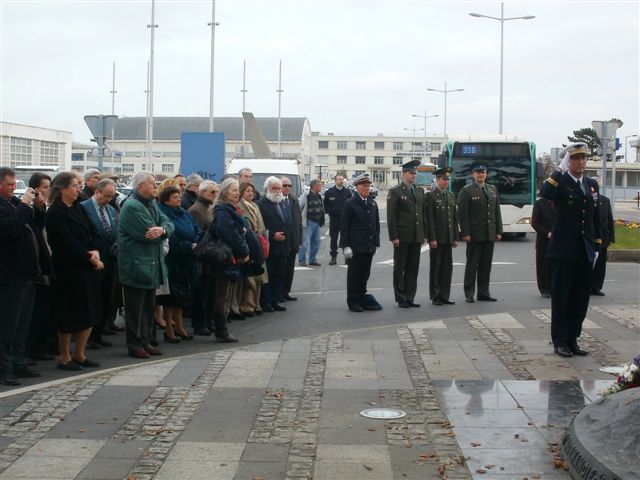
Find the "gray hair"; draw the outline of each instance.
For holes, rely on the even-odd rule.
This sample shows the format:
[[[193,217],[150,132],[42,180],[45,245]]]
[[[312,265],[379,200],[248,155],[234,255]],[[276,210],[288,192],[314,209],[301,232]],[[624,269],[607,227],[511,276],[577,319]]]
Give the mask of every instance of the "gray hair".
[[[213,181],[209,180],[205,180],[200,183],[199,188],[199,193],[202,193],[206,191],[211,187],[213,186],[217,186],[217,183]]]
[[[251,174],[253,173],[251,169],[252,168],[245,167],[243,168],[241,168],[238,172],[238,176],[242,176],[246,171],[250,172]]]
[[[267,192],[271,185],[280,185],[281,187],[282,183],[281,180],[277,177],[273,176],[269,176],[265,181],[264,186],[264,191]]]
[[[228,201],[226,197],[229,190],[234,186],[239,187],[239,183],[237,179],[233,178],[227,178],[220,184],[219,189],[220,187],[219,198],[224,202]]]
[[[192,174],[187,177],[186,178],[187,188],[192,186],[199,185],[203,180],[203,179],[200,175],[196,174]]]
[[[93,176],[97,174],[101,174],[101,172],[100,170],[95,168],[90,168],[92,169],[88,169],[84,174],[84,180],[85,182],[91,178]]]
[[[149,177],[153,177],[152,173],[148,171],[143,171],[136,173],[133,177],[132,181],[132,185],[133,189],[137,190],[141,183],[147,181]]]
[[[100,191],[104,191],[105,188],[110,185],[116,188],[117,185],[115,181],[109,178],[105,178],[100,180],[99,180],[97,184],[96,185],[96,190]]]

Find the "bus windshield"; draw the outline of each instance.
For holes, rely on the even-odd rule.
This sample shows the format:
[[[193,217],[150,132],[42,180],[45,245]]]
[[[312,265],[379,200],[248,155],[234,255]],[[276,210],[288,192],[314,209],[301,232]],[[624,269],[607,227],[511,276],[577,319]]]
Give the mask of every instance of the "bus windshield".
[[[416,178],[416,184],[420,186],[428,186],[432,184],[433,180],[433,172],[431,171],[422,171],[418,170]]]

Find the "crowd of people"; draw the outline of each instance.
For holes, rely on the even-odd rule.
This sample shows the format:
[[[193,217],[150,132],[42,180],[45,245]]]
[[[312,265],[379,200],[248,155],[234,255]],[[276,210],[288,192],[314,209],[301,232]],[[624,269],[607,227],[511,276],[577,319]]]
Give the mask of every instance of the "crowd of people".
[[[369,196],[371,181],[366,173],[353,179],[354,193],[345,188],[343,175],[335,175],[335,186],[320,196],[321,181],[311,181],[310,190],[299,198],[293,195],[291,178],[268,177],[263,185],[254,186],[251,169],[242,169],[237,176],[226,176],[219,184],[196,175],[177,175],[158,184],[152,172],[139,172],[132,178],[132,193],[119,203],[115,179],[96,170],[58,173],[53,179],[42,173],[34,173],[22,198],[15,197],[16,173],[5,166],[0,169],[0,264],[6,275],[0,276],[0,384],[19,385],[18,378],[39,376],[31,360],[57,360],[58,369],[73,371],[100,366],[87,356],[87,350],[111,347],[105,336],[124,331],[129,356],[143,359],[162,354],[156,331],[162,328],[165,343],[191,341],[194,335],[213,336],[220,342],[238,342],[227,327],[230,322],[287,309],[284,303],[298,300],[290,294],[296,261],[303,266],[318,266],[320,230],[328,213],[330,220],[330,265],[336,265],[339,247],[347,262],[347,308],[354,313],[383,308],[367,290],[373,256],[380,245],[380,217],[376,201]],[[467,244],[464,292],[466,302],[482,301],[495,301],[489,290],[494,241],[500,241],[503,229],[497,187],[486,183],[487,164],[473,165],[473,182],[463,188],[457,199],[449,190],[450,168],[438,168],[434,188],[426,193],[415,185],[417,160],[403,164],[402,182],[388,192],[387,226],[394,253],[393,289],[398,308],[419,308],[415,300],[421,248],[427,242],[430,250],[429,297],[434,306],[451,305],[452,250],[461,239]],[[538,233],[536,244],[538,284],[542,296],[552,297],[552,336],[556,353],[562,356],[587,354],[576,343],[590,294],[602,294],[607,245],[615,240],[612,227],[602,246],[601,230],[613,221],[604,196],[598,195],[598,183],[583,176],[585,147],[572,145],[567,151],[563,169],[546,180],[534,209],[533,226]],[[221,254],[228,251],[228,260],[214,264],[199,252],[206,248]],[[115,324],[119,309],[124,311],[124,328]],[[186,314],[191,318],[192,333],[188,331],[183,320]],[[558,188],[561,182],[571,182],[571,190]]]

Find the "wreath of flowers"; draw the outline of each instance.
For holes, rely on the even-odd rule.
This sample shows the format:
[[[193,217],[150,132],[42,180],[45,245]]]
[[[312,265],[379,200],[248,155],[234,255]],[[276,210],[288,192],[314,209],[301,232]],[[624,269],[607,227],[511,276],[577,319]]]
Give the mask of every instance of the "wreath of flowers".
[[[631,362],[621,365],[621,370],[617,377],[616,382],[602,392],[602,397],[632,388],[640,387],[640,355],[638,355]]]

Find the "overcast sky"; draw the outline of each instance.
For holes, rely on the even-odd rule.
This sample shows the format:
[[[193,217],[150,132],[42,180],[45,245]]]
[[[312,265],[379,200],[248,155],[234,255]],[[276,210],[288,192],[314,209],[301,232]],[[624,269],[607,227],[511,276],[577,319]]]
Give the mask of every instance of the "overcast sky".
[[[404,128],[422,128],[424,120],[411,118],[411,114],[441,115],[428,121],[427,132],[443,134],[444,95],[427,92],[426,88],[464,88],[464,92],[448,94],[448,135],[498,133],[500,21],[470,17],[469,11],[500,17],[499,2],[371,1],[317,1],[217,0],[216,9],[215,113],[219,116],[241,116],[242,62],[247,60],[247,110],[258,116],[277,116],[278,60],[283,60],[283,87],[282,116],[308,116],[313,131],[353,134],[407,134]],[[72,131],[74,140],[85,142],[91,137],[82,117],[88,114],[111,114],[112,61],[116,61],[116,115],[144,116],[151,1],[53,1],[35,2],[0,0],[0,116],[5,121]],[[535,19],[504,22],[504,133],[520,135],[537,143],[539,154],[561,144],[574,129],[590,126],[591,120],[623,119],[621,137],[639,132],[639,2],[553,2],[505,2],[505,17],[536,15]],[[211,1],[156,1],[154,116],[208,116]]]

